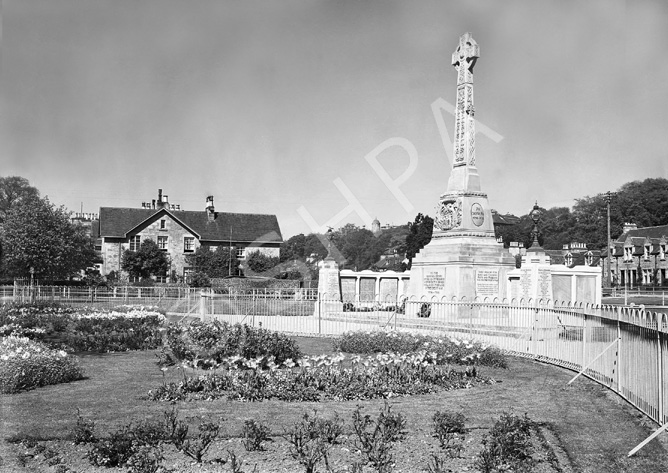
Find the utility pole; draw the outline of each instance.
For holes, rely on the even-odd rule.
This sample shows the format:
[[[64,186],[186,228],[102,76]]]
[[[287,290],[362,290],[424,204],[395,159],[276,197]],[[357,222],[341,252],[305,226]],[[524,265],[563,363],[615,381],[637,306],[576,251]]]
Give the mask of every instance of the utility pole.
[[[611,240],[610,217],[610,207],[613,194],[609,191],[605,193],[605,198],[607,206],[607,243],[606,247],[608,268],[607,275],[607,283],[608,287],[612,288],[611,265],[611,257],[610,248]]]

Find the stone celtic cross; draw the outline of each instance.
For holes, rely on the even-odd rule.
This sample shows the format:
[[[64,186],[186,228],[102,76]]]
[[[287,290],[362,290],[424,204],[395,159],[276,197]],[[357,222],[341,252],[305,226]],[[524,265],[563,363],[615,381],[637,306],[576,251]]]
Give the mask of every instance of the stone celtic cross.
[[[457,100],[455,112],[455,125],[454,158],[453,167],[468,165],[475,166],[475,134],[473,92],[473,69],[479,56],[479,47],[469,32],[459,38],[459,44],[452,56],[452,65],[458,70],[457,91]]]

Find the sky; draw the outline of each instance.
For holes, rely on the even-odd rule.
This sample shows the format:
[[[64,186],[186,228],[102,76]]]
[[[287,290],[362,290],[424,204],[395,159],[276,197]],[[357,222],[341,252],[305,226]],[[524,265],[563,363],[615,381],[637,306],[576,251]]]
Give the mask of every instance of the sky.
[[[349,223],[368,226],[375,217],[383,224],[405,224],[419,212],[433,216],[439,196],[446,190],[451,165],[456,73],[450,59],[461,35],[470,31],[481,49],[474,73],[477,168],[491,207],[502,213],[527,214],[536,201],[543,207],[571,207],[577,199],[616,189],[627,182],[668,175],[668,1],[651,1],[410,1],[52,0],[3,0],[1,37],[0,176],[22,175],[52,201],[73,211],[98,212],[100,206],[136,207],[156,197],[159,188],[185,210],[204,210],[206,196],[213,195],[216,211],[277,214],[284,238]]]

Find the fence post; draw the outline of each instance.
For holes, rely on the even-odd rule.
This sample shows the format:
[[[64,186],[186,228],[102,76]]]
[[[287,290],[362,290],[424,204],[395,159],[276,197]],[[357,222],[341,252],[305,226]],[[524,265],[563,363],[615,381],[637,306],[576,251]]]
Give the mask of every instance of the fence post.
[[[321,334],[321,323],[322,303],[322,298],[320,293],[317,294],[318,315],[318,334]]]
[[[658,404],[658,419],[659,425],[664,423],[663,415],[664,417],[663,406],[663,367],[662,356],[661,323],[662,314],[654,313],[657,321],[656,333],[657,335],[657,358]]]
[[[586,314],[582,313],[583,320],[582,341],[582,367],[583,371],[584,371],[586,364],[586,327],[587,323],[586,322]]]
[[[200,321],[204,321],[206,309],[205,308],[205,295],[204,290],[200,290],[200,300],[199,309]]]
[[[620,321],[621,317],[621,312],[622,308],[618,306],[616,310],[617,314],[617,352],[616,356],[617,370],[616,378],[617,384],[617,392],[621,394],[621,348],[621,325]]]

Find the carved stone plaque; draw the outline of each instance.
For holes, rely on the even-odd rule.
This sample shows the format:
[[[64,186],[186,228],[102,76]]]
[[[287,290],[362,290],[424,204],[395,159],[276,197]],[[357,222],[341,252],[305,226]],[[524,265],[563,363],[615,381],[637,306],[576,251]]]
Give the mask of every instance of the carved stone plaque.
[[[482,206],[478,203],[474,203],[471,207],[471,217],[473,224],[479,227],[484,223],[484,211]]]
[[[445,231],[461,226],[462,218],[462,208],[460,199],[453,201],[441,201],[438,206],[434,223],[438,229]]]

